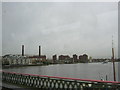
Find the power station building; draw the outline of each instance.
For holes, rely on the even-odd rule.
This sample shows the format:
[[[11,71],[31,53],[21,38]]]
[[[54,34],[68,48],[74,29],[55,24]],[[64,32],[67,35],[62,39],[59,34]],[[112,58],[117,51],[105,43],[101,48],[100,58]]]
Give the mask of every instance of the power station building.
[[[41,46],[39,46],[39,55],[29,56],[28,58],[31,60],[32,64],[39,64],[45,61],[46,61],[46,55],[41,55]]]
[[[24,49],[24,45],[22,45],[22,54],[20,55],[14,54],[16,55],[10,54],[6,55],[2,57],[2,64],[4,65],[8,64],[6,65],[23,65],[32,64],[36,64],[40,63],[44,61],[46,61],[46,55],[41,55],[41,46],[39,46],[39,55],[29,56],[24,54],[25,50]]]

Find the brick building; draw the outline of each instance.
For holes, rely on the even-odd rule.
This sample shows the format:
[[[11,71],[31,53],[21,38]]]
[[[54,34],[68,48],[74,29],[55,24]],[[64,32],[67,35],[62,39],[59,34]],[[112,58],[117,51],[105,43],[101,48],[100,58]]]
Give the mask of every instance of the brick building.
[[[52,56],[53,62],[54,63],[58,62],[57,61],[57,55],[54,55]]]
[[[79,62],[86,63],[88,63],[89,59],[88,61],[88,55],[86,54],[82,54],[84,55],[80,55],[79,58]]]
[[[75,53],[73,56],[73,62],[78,62],[78,57]]]

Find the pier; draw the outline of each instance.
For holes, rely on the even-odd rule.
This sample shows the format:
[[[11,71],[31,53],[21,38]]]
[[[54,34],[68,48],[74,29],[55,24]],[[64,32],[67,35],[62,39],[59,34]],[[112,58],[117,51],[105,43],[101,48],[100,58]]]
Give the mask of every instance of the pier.
[[[61,77],[51,76],[41,75],[29,74],[25,74],[13,72],[10,72],[2,71],[2,81],[5,83],[9,83],[15,85],[19,85],[23,87],[29,88],[44,89],[52,89],[50,90],[55,89],[79,89],[79,90],[94,89],[105,90],[103,89],[112,90],[110,89],[120,90],[120,82],[112,81],[107,81],[95,80],[81,79],[73,78]]]

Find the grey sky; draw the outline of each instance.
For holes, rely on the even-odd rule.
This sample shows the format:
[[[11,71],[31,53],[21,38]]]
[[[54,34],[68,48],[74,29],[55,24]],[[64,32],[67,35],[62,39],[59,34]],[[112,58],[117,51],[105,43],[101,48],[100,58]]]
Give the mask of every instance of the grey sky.
[[[41,45],[42,47],[42,54],[48,55],[46,56],[50,58],[54,54],[60,55],[61,54],[67,54],[71,56],[73,54],[78,54],[78,55],[86,53],[94,58],[110,58],[111,56],[111,50],[112,44],[111,46],[112,35],[114,35],[114,45],[116,52],[116,56],[117,54],[117,46],[118,28],[117,3],[95,3],[89,2],[91,3],[85,2],[87,3],[78,2],[80,3],[66,2],[68,3],[62,2],[56,2],[58,3],[53,2],[49,3],[50,2],[43,3],[45,2],[35,3],[13,3],[7,2],[2,4],[2,18],[3,34],[2,32],[3,37],[2,41],[3,47],[2,53],[3,55],[11,53],[12,54],[20,54],[21,52],[21,45],[24,44],[25,46],[25,53],[28,54],[38,54],[38,46]]]
[[[2,3],[0,1],[0,56],[2,56]]]

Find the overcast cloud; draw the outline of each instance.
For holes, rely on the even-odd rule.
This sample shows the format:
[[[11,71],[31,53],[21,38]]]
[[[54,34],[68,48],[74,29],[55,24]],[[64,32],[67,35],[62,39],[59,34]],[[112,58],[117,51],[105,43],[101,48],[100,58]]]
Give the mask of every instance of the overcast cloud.
[[[0,56],[2,56],[2,3],[0,1]]]
[[[25,46],[25,53],[28,54],[38,54],[38,46],[41,45],[42,47],[42,54],[46,54],[49,59],[54,54],[60,55],[61,54],[67,54],[71,56],[71,55],[76,54],[80,55],[85,53],[94,58],[111,58],[111,51],[112,35],[114,35],[114,45],[116,52],[116,57],[117,55],[118,43],[117,39],[118,39],[118,11],[117,3],[95,3],[89,2],[91,3],[85,2],[87,3],[78,2],[80,3],[66,2],[68,3],[62,2],[56,2],[58,3],[53,2],[49,3],[50,2],[43,3],[45,2],[35,3],[24,3],[26,2],[20,3],[7,2],[2,4],[2,12],[3,16],[2,25],[3,29],[2,36],[3,36],[2,41],[3,46],[2,49],[2,53],[3,55],[8,54],[21,54],[21,45],[24,44]]]

